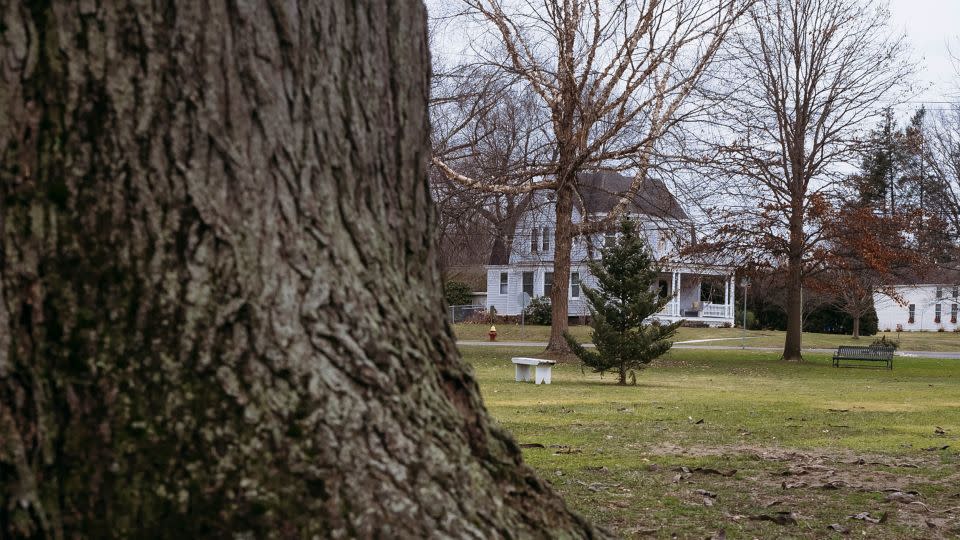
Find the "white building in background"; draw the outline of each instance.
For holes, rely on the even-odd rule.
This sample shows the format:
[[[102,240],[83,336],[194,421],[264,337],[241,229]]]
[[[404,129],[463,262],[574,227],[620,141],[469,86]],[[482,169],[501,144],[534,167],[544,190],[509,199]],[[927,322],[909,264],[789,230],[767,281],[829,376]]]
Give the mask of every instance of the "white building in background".
[[[874,301],[878,319],[878,328],[882,331],[938,331],[942,328],[946,331],[953,331],[959,328],[960,310],[960,272],[941,272],[935,276],[929,277],[921,281],[936,281],[933,283],[898,284],[892,287],[903,302],[899,302],[890,296],[879,291],[874,293]]]
[[[666,322],[683,319],[719,326],[734,323],[734,267],[727,265],[679,260],[677,240],[695,241],[692,222],[665,185],[660,180],[648,180],[631,202],[627,216],[640,224],[654,257],[661,265],[659,288],[662,294],[673,298],[656,318]],[[520,315],[523,292],[532,298],[549,296],[553,284],[555,207],[551,194],[537,193],[538,197],[519,220],[511,248],[505,248],[505,239],[497,239],[487,270],[487,306],[496,308],[499,315]],[[598,172],[580,174],[580,196],[573,213],[573,223],[580,223],[585,215],[596,220],[610,211],[630,186],[631,180],[615,172]],[[562,285],[567,289],[570,318],[589,315],[581,285],[593,286],[596,282],[585,264],[590,260],[599,258],[599,247],[615,241],[615,232],[576,239],[573,244],[570,282]]]

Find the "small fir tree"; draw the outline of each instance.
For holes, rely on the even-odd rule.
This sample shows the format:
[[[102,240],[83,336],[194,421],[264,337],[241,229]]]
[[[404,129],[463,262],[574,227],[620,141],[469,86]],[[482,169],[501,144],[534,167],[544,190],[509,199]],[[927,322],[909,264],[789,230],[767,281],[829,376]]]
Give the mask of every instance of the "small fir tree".
[[[621,234],[614,245],[603,249],[601,259],[587,264],[597,282],[597,288],[583,287],[591,314],[592,340],[596,347],[593,351],[584,348],[567,332],[565,337],[572,350],[585,366],[596,372],[617,371],[620,385],[627,384],[628,375],[636,384],[635,372],[668,351],[673,343],[669,340],[683,321],[670,324],[661,324],[655,321],[645,325],[644,320],[662,310],[669,301],[669,297],[660,297],[656,286],[659,269],[636,230],[636,224],[626,219],[620,225]]]

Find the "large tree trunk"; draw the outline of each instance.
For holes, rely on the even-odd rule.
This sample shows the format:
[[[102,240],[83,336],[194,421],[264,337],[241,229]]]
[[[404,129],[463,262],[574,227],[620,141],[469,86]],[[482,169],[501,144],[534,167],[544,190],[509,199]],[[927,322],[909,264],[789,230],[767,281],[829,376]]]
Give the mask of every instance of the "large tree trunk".
[[[787,328],[782,359],[789,361],[802,361],[802,341],[803,319],[802,290],[802,250],[794,245],[798,243],[796,236],[802,234],[802,227],[791,227],[791,253],[788,258],[787,281],[787,301],[786,305],[787,321]]]
[[[594,532],[524,465],[514,440],[490,423],[471,371],[460,359],[444,315],[426,173],[428,62],[424,7],[417,1],[231,2],[215,0],[168,2],[28,2],[0,0],[0,240],[0,538],[259,537],[591,536]]]
[[[573,239],[572,211],[573,207],[573,180],[562,181],[556,192],[556,225],[554,255],[553,286],[551,290],[551,334],[546,350],[555,353],[568,353],[570,349],[563,335],[568,328],[569,320],[568,314],[571,264],[571,255]]]
[[[852,318],[853,322],[852,337],[854,339],[860,339],[860,316],[855,314]]]

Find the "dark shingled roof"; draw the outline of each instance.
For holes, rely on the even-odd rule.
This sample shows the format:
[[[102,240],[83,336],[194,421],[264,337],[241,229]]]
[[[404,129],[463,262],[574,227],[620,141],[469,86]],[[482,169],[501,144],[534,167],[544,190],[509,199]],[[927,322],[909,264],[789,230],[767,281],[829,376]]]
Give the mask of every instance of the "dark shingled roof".
[[[579,187],[586,213],[603,213],[611,211],[623,194],[629,190],[632,179],[613,171],[601,171],[579,174]],[[688,220],[689,218],[662,180],[647,178],[641,185],[636,195],[631,198],[628,212],[664,219]]]

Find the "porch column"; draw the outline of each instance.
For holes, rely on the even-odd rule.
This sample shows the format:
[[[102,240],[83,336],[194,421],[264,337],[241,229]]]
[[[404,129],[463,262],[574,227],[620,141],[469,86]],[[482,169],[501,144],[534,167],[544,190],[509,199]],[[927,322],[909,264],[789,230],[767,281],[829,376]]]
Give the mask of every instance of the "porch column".
[[[681,316],[680,301],[681,277],[681,272],[677,271],[676,274],[676,300],[674,308],[675,314],[677,317]]]
[[[725,316],[729,316],[729,300],[730,284],[728,279],[725,283],[724,297],[724,303],[725,311],[724,309]]]
[[[670,309],[668,310],[670,315],[675,315],[676,309],[676,302],[674,301],[677,293],[677,289],[676,285],[677,281],[677,274],[675,270],[671,271],[671,275],[670,296],[672,304],[670,305]]]
[[[735,307],[736,285],[736,280],[735,275],[730,275],[730,287],[731,293],[730,300],[729,313],[728,317],[735,318]]]

